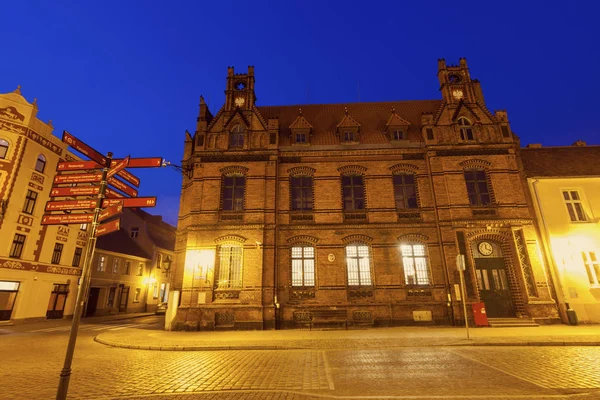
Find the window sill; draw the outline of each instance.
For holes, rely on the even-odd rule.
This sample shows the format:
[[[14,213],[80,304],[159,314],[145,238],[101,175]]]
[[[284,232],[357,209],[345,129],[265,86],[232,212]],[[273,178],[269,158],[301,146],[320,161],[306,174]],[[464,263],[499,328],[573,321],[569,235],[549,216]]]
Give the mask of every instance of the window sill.
[[[497,216],[497,211],[495,207],[493,206],[471,206],[472,215],[475,217],[484,217]]]
[[[405,209],[401,210],[397,210],[398,221],[399,220],[421,220],[421,214],[419,210],[417,209]]]
[[[366,212],[344,212],[344,222],[355,222],[359,223],[362,222],[366,222],[368,221],[367,214]]]
[[[314,220],[314,216],[312,212],[313,211],[309,212],[292,212],[290,215],[290,220],[292,221],[313,222]]]
[[[243,222],[243,213],[237,212],[233,212],[221,211],[219,215],[219,220],[224,222],[235,221]]]

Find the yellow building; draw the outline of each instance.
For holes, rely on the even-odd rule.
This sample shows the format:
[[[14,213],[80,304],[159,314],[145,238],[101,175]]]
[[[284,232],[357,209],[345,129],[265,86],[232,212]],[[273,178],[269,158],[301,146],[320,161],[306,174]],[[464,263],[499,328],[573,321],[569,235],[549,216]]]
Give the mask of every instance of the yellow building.
[[[568,320],[566,311],[569,307],[575,312],[580,323],[600,323],[600,163],[600,146],[587,146],[584,142],[578,141],[573,146],[543,148],[539,145],[531,145],[521,150],[522,159],[528,186],[531,192],[546,255],[545,259],[549,261],[560,311],[564,321]]]
[[[53,128],[51,122],[45,123],[36,117],[38,109],[35,99],[31,104],[21,94],[19,87],[14,92],[0,95],[0,321],[20,322],[50,318],[61,318],[72,315],[87,236],[86,227],[58,225],[52,226],[41,226],[41,219],[54,177],[57,163],[75,158],[67,152],[67,145],[52,134]]]

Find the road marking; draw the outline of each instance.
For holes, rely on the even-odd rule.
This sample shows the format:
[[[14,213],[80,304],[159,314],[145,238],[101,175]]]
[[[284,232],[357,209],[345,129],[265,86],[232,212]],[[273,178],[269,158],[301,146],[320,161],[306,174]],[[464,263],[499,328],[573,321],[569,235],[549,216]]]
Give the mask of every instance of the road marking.
[[[107,330],[114,331],[119,330],[127,328],[134,326],[136,326],[136,324],[127,324],[114,328],[109,329]]]
[[[28,333],[41,332],[45,332],[60,331],[65,330],[66,327],[66,330],[70,329],[70,327],[60,326],[62,327],[47,328],[35,330],[28,331]]]
[[[328,360],[326,354],[323,350],[322,354],[326,376],[330,390],[335,390],[335,389],[332,376],[331,371]]]

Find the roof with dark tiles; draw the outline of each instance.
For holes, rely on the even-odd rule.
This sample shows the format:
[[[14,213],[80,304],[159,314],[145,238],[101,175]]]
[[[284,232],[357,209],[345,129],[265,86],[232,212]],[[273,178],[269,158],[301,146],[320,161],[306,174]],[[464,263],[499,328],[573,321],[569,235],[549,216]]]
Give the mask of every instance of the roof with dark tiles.
[[[392,114],[392,108],[399,117],[410,123],[408,130],[408,141],[422,142],[421,129],[421,115],[425,113],[435,115],[442,104],[442,100],[415,100],[413,101],[373,102],[338,104],[315,104],[280,106],[261,106],[257,108],[264,119],[278,118],[280,129],[280,145],[284,146],[291,145],[291,133],[289,127],[300,114],[300,108],[304,117],[313,128],[310,143],[314,145],[337,145],[339,141],[336,136],[338,124],[344,119],[346,108],[350,117],[360,124],[360,131],[359,140],[361,144],[382,144],[390,142],[383,134],[386,128],[386,124]]]
[[[528,177],[572,177],[595,176],[600,177],[600,146],[567,146],[561,147],[523,148],[521,152],[522,159],[525,172]]]
[[[129,235],[125,230],[121,229],[108,235],[101,236],[97,239],[96,246],[99,249],[149,259],[153,256],[145,252]]]
[[[174,251],[175,243],[176,229],[177,228],[163,221],[161,216],[150,214],[140,209],[136,208],[131,210],[135,213],[147,223],[147,232],[151,239],[157,247],[167,250]]]

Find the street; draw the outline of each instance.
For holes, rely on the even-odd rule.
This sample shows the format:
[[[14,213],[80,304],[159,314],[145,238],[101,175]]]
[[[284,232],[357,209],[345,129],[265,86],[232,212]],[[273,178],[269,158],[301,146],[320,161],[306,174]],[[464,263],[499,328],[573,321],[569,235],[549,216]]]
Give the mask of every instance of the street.
[[[600,348],[596,346],[510,346],[416,347],[368,349],[348,348],[281,350],[152,351],[114,348],[94,342],[93,338],[101,332],[131,329],[160,330],[163,317],[150,316],[141,318],[83,323],[78,337],[68,398],[85,399],[137,398],[185,400],[194,398],[205,399],[293,399],[338,398],[485,399],[519,398],[526,399],[600,398]],[[0,327],[0,342],[3,364],[0,374],[2,385],[1,399],[54,399],[68,337],[69,321],[49,321],[45,323]]]

